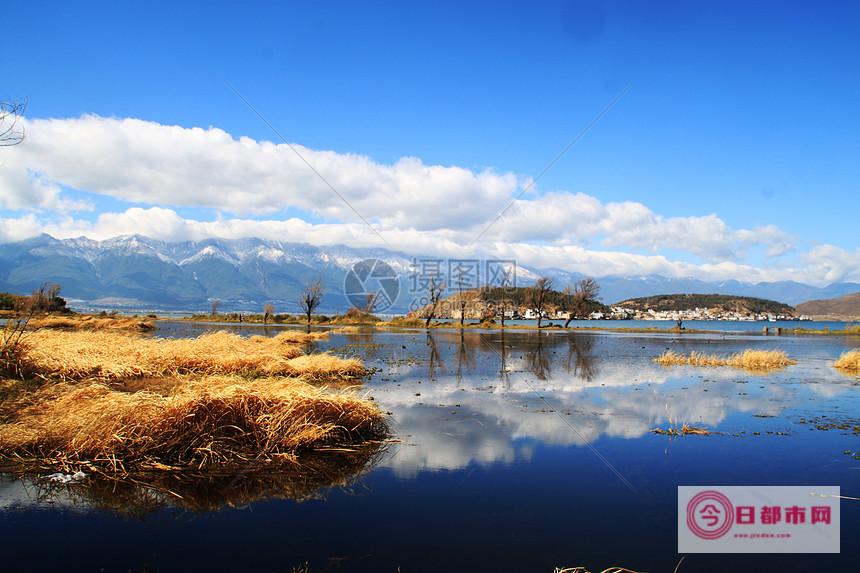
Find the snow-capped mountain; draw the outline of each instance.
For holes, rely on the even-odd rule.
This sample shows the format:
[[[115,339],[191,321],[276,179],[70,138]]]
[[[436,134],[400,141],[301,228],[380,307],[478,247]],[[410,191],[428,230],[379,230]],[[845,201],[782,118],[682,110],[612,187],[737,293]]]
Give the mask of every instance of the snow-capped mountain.
[[[208,309],[209,301],[216,298],[222,301],[222,309],[258,310],[264,302],[273,300],[281,313],[297,310],[296,300],[304,284],[320,278],[327,289],[321,310],[330,312],[346,308],[349,304],[343,293],[344,277],[355,262],[372,258],[383,260],[401,276],[401,295],[391,310],[398,313],[407,310],[413,297],[408,291],[410,271],[418,254],[406,254],[383,249],[358,249],[345,246],[320,247],[253,238],[229,240],[211,239],[202,241],[166,242],[136,235],[118,237],[100,241],[82,238],[60,240],[44,235],[32,239],[0,245],[0,291],[28,293],[47,281],[61,283],[63,294],[79,306],[153,308]],[[720,293],[762,297],[792,304],[816,298],[828,298],[860,291],[860,283],[841,283],[822,288],[794,282],[748,284],[738,281],[713,283],[692,278],[670,278],[656,275],[643,277],[601,277],[603,301],[610,303],[634,297],[666,293]],[[554,277],[558,289],[583,276],[559,269],[538,269],[518,266],[517,279],[520,286],[529,284],[538,276]]]

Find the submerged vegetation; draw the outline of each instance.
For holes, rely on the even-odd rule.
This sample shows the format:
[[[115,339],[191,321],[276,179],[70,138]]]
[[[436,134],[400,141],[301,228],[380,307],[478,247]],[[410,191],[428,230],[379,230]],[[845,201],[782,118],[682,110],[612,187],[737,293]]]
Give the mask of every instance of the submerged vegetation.
[[[193,339],[155,339],[112,330],[39,330],[22,334],[15,353],[16,375],[0,381],[0,466],[34,470],[57,469],[120,476],[133,472],[168,471],[227,471],[241,467],[243,472],[298,464],[300,452],[323,448],[345,448],[386,435],[384,416],[375,405],[347,387],[332,389],[320,385],[353,381],[368,373],[360,361],[323,354],[305,354],[310,343],[326,334],[287,331],[271,338],[256,336],[245,338],[220,331]]]
[[[667,429],[659,428],[655,428],[651,430],[652,433],[671,436],[692,435],[711,435],[712,432],[704,428],[697,427],[688,425],[686,422],[679,427],[671,424]]]
[[[152,512],[168,507],[197,512],[213,511],[226,507],[243,507],[260,500],[283,499],[302,501],[323,497],[328,488],[347,487],[363,474],[373,468],[382,452],[377,442],[351,447],[349,451],[339,448],[337,452],[322,451],[308,452],[302,455],[300,464],[278,464],[271,471],[263,470],[251,472],[186,470],[181,472],[155,471],[137,472],[132,480],[118,480],[95,475],[84,480],[63,483],[41,480],[30,482],[35,501],[110,511],[125,516],[141,518]]]
[[[742,352],[727,356],[694,352],[685,355],[671,351],[667,351],[655,358],[655,362],[663,366],[685,365],[710,367],[717,366],[726,366],[754,371],[763,371],[783,368],[797,363],[784,352],[777,350],[759,350],[747,349]]]

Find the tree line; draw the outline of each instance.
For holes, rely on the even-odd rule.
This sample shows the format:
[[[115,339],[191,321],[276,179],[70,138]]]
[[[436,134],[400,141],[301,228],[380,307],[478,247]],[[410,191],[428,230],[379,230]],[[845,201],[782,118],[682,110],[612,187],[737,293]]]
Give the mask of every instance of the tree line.
[[[0,293],[0,310],[18,313],[30,313],[34,314],[49,313],[65,313],[70,312],[65,299],[60,296],[61,286],[56,283],[45,283],[30,295],[18,295],[6,292]]]
[[[525,308],[533,310],[537,316],[537,327],[541,327],[543,316],[553,309],[567,312],[568,316],[564,326],[568,327],[572,320],[586,318],[593,312],[606,310],[606,306],[599,301],[600,286],[594,278],[585,278],[566,286],[561,291],[555,290],[553,278],[541,277],[530,287],[495,286],[477,289],[478,298],[488,305],[485,318],[499,318],[503,327],[507,312],[514,309]],[[428,304],[422,309],[421,314],[425,321],[425,326],[429,326],[433,319],[437,316],[445,285],[440,282],[432,281],[428,286]],[[462,290],[457,293],[456,305],[460,312],[460,325],[464,325],[465,313],[469,302]]]

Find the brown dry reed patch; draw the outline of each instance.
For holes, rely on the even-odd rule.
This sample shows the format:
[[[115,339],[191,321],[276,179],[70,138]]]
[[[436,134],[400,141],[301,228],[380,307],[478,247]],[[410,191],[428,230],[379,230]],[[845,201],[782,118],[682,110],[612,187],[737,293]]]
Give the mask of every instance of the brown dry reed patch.
[[[274,337],[253,336],[248,338],[225,332],[217,332],[190,339],[164,339],[148,338],[112,331],[70,331],[40,330],[27,335],[28,351],[27,358],[35,375],[46,380],[74,381],[83,380],[111,381],[145,377],[164,378],[185,375],[239,375],[247,377],[280,376],[307,377],[315,380],[357,378],[367,373],[361,362],[354,359],[342,359],[326,354],[304,355],[304,344],[320,336],[286,331]]]
[[[666,429],[660,428],[655,428],[650,431],[656,434],[673,436],[690,435],[711,435],[712,432],[704,428],[692,426],[685,423],[679,427],[671,425]]]
[[[741,352],[727,356],[694,352],[687,354],[681,354],[668,350],[654,360],[659,364],[665,366],[684,365],[706,367],[727,366],[752,371],[764,371],[783,368],[797,363],[784,352],[777,350],[759,350],[747,349]]]
[[[357,334],[362,332],[362,330],[359,326],[351,325],[347,325],[327,331],[331,334]]]
[[[847,373],[860,374],[860,350],[851,350],[844,353],[835,361],[834,366],[840,370]]]
[[[135,317],[120,317],[84,315],[72,315],[70,316],[57,316],[35,317],[29,321],[29,328],[34,329],[85,330],[115,330],[135,332],[147,332],[155,329],[155,322],[150,319],[142,319]]]
[[[251,381],[235,376],[208,376],[179,385],[167,396],[144,390],[131,393],[120,391],[98,382],[48,384],[35,391],[33,398],[7,423],[0,426],[0,457],[8,464],[22,467],[33,466],[69,469],[84,467],[93,472],[118,475],[134,471],[250,467],[275,463],[296,464],[301,451],[322,447],[343,446],[385,436],[384,416],[375,405],[348,389],[335,391],[314,386],[302,380],[283,378],[262,378]]]

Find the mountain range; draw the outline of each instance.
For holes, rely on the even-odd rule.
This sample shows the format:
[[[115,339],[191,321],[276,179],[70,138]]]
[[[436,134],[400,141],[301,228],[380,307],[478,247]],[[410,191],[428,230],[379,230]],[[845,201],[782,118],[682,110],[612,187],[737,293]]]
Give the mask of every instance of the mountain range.
[[[259,310],[263,303],[272,301],[279,312],[294,312],[298,309],[296,301],[305,283],[322,279],[325,289],[321,312],[345,310],[349,303],[344,295],[344,279],[354,263],[367,259],[379,259],[388,264],[399,276],[400,294],[390,312],[406,312],[412,302],[409,274],[418,255],[376,248],[361,249],[344,246],[321,247],[253,238],[168,242],[136,235],[122,236],[100,241],[85,238],[57,239],[46,234],[22,241],[0,244],[0,291],[26,294],[47,282],[61,283],[63,296],[76,308],[100,308],[208,310],[211,300],[219,299],[223,310]],[[812,299],[832,298],[860,291],[859,283],[838,283],[823,287],[788,281],[752,284],[739,281],[710,282],[692,278],[673,278],[657,275],[636,277],[607,276],[599,278],[602,301],[612,303],[630,298],[669,293],[713,293],[760,297],[792,304]],[[517,283],[524,287],[540,276],[552,277],[558,289],[579,279],[584,275],[557,269],[541,269],[517,265]]]

